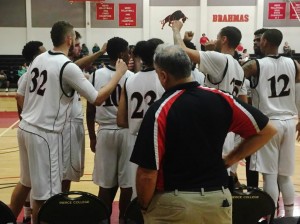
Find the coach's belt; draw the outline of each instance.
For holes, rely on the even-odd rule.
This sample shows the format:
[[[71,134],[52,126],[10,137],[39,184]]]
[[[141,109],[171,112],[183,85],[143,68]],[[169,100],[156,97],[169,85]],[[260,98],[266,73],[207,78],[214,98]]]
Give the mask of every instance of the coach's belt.
[[[227,189],[227,186],[220,186],[216,187],[207,187],[199,188],[195,188],[179,189],[181,188],[177,189],[171,190],[170,191],[188,192],[206,192],[219,191]],[[168,189],[167,191],[169,191]]]

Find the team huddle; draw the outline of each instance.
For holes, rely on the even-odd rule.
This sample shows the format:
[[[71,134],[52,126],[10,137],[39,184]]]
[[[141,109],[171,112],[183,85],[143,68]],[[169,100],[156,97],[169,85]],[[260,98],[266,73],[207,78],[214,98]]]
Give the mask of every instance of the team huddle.
[[[232,203],[229,178],[230,174],[236,175],[237,163],[247,157],[247,179],[249,186],[258,187],[258,172],[263,175],[263,188],[272,198],[276,206],[281,191],[286,216],[293,216],[294,188],[291,179],[294,169],[295,139],[300,140],[300,126],[298,122],[300,110],[300,66],[298,62],[277,53],[283,37],[278,29],[262,29],[255,34],[254,47],[257,59],[248,61],[241,65],[238,60],[233,57],[242,37],[240,30],[231,26],[223,27],[217,35],[217,41],[207,41],[207,51],[198,51],[189,39],[182,38],[180,34],[183,24],[179,19],[169,23],[173,31],[174,45],[168,44],[157,38],[139,41],[130,55],[128,42],[118,36],[108,40],[99,51],[75,61],[80,53],[80,35],[69,22],[61,21],[55,23],[50,31],[54,49],[46,51],[39,41],[28,42],[32,51],[24,55],[30,64],[27,72],[18,83],[17,102],[22,110],[18,133],[21,172],[20,181],[12,194],[10,206],[15,216],[18,216],[27,198],[32,196],[32,221],[36,224],[39,209],[48,198],[63,191],[69,191],[71,181],[79,181],[84,172],[85,136],[83,122],[82,97],[87,100],[86,118],[91,150],[95,152],[93,181],[99,188],[98,197],[104,200],[111,212],[116,193],[120,188],[119,211],[119,223],[125,223],[124,214],[131,200],[137,196],[146,223],[232,223]],[[90,74],[84,74],[81,70],[105,52],[109,58],[109,64]],[[252,106],[247,103],[251,92]]]

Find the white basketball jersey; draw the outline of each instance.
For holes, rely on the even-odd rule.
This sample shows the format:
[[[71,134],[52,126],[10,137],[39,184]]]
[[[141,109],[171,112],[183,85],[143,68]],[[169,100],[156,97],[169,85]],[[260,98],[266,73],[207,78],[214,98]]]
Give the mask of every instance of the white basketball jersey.
[[[244,74],[243,70],[238,61],[234,59],[231,55],[227,54],[223,54],[218,52],[212,51],[208,51],[204,52],[200,51],[200,70],[204,73],[206,73],[206,77],[204,82],[205,86],[218,89],[229,92],[235,96],[239,96],[241,88],[244,82]]]
[[[66,62],[71,61],[62,53],[48,51],[36,57],[32,63],[28,71],[28,77],[26,85],[24,106],[22,113],[22,118],[30,124],[50,131],[61,132],[66,119],[69,117],[70,109],[73,98],[72,93],[73,91],[67,84],[60,80],[60,73],[63,66]],[[61,86],[63,86],[64,92],[62,90]],[[77,66],[73,64],[73,66]]]
[[[120,80],[115,89],[112,93],[101,106],[97,106],[96,109],[95,121],[100,124],[103,125],[111,125],[115,128],[119,128],[116,123],[117,114],[118,106],[119,101],[122,88],[124,85],[125,81],[129,76],[134,74],[131,71],[127,70]],[[90,77],[90,82],[93,83],[93,78],[94,80],[94,87],[99,90],[101,88],[105,86],[111,79],[115,73],[115,68],[111,66],[107,66],[107,67],[99,69]]]
[[[258,65],[258,74],[257,79],[253,77],[250,81],[252,90],[252,104],[266,115],[271,118],[276,118],[280,117],[285,116],[286,118],[293,117],[298,114],[297,109],[295,102],[295,85],[296,67],[294,61],[290,58],[280,56],[274,57],[269,56],[262,59],[257,59]]]
[[[157,75],[156,71],[154,69],[149,71],[141,71],[129,77],[125,83],[127,104],[128,110],[128,116],[129,132],[134,135],[138,133],[141,123],[146,112],[152,103],[153,104],[156,100],[161,99],[161,97],[165,91],[160,82]]]
[[[74,119],[83,119],[83,114],[82,103],[79,93],[76,91],[75,90],[74,97],[71,110],[70,114],[70,118],[71,120]]]
[[[194,81],[196,81],[202,86],[204,85],[205,75],[196,68],[195,69],[191,71],[191,75],[192,75]]]

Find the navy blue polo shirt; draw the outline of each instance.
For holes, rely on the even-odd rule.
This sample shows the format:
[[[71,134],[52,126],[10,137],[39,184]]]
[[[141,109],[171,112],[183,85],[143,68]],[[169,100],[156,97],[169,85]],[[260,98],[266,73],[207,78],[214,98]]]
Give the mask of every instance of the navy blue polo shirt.
[[[158,170],[158,175],[156,189],[161,191],[165,191],[177,189],[183,190],[213,187],[227,186],[227,180],[228,176],[222,157],[222,150],[225,139],[228,132],[232,131],[246,138],[257,133],[266,126],[268,122],[268,118],[255,108],[236,99],[230,95],[215,89],[200,87],[197,82],[191,82],[179,85],[165,92],[161,99],[155,102],[148,110],[141,125],[134,148],[132,155],[130,160],[141,167],[152,170]]]

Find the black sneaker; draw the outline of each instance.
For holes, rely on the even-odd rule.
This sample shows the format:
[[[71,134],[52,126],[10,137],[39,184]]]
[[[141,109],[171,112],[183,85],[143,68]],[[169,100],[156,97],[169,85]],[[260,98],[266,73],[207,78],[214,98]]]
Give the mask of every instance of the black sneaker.
[[[31,224],[31,217],[26,217],[28,218],[23,217],[23,221],[22,224]]]

